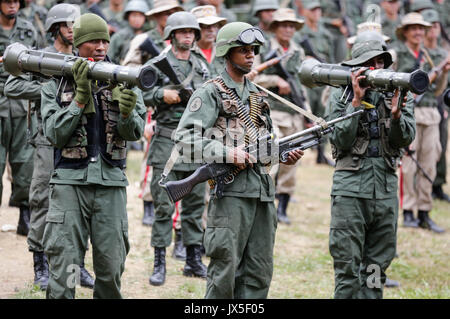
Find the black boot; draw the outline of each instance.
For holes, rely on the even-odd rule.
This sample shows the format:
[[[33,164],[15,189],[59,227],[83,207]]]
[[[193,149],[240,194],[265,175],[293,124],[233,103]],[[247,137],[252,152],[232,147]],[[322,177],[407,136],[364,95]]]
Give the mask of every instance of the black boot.
[[[414,218],[413,212],[410,210],[403,210],[404,221],[403,222],[403,227],[407,227],[416,228],[419,226],[419,221],[418,220]]]
[[[278,195],[279,201],[277,210],[277,214],[278,222],[283,223],[289,225],[290,221],[287,215],[287,207],[290,199],[290,195],[288,194],[280,194]]]
[[[317,148],[317,156],[316,163],[319,164],[324,164],[335,167],[335,162],[326,157],[324,150],[324,146],[320,144],[319,144]]]
[[[419,227],[430,230],[437,233],[441,233],[445,232],[445,230],[434,223],[429,216],[429,212],[427,211],[423,211],[419,210]]]
[[[47,289],[49,277],[49,271],[48,264],[46,256],[43,252],[33,252],[34,274],[35,274],[34,279],[34,284],[38,286],[43,292]]]
[[[154,210],[154,206],[152,201],[144,201],[144,214],[143,218],[142,223],[147,226],[152,226],[154,222],[155,218]]]
[[[445,193],[444,192],[441,185],[437,186],[433,186],[432,191],[432,195],[434,199],[438,199],[443,201],[450,202],[450,196]]]
[[[184,267],[183,274],[184,276],[193,277],[191,276],[197,277],[206,278],[207,272],[207,267],[202,263],[201,254],[201,245],[191,245],[186,248],[187,255],[186,256],[186,263]]]
[[[387,288],[397,288],[401,285],[400,284],[398,281],[389,279],[390,278],[386,278],[386,280],[384,286]]]
[[[27,236],[29,231],[30,225],[30,212],[29,208],[25,206],[21,206],[20,209],[20,214],[16,233],[19,235]]]
[[[84,287],[92,289],[94,288],[94,284],[95,282],[93,278],[85,268],[84,259],[80,266],[80,284],[83,288]]]
[[[154,251],[155,256],[154,259],[154,268],[153,273],[151,276],[149,280],[150,284],[154,286],[159,286],[163,285],[165,281],[166,271],[166,263],[165,259],[166,253],[166,248],[164,247],[160,248],[155,246]]]
[[[172,257],[176,259],[181,261],[185,261],[186,259],[186,248],[183,243],[182,234],[181,229],[179,230],[175,230],[175,236],[174,247],[172,255]]]

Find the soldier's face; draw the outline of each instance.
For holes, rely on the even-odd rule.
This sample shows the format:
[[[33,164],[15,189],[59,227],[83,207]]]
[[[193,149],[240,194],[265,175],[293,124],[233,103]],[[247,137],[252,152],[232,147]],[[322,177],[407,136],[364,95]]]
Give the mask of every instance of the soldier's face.
[[[72,43],[73,41],[73,24],[69,24],[71,25],[69,26],[65,23],[61,23],[60,26],[60,32],[66,39]]]
[[[201,42],[210,43],[214,43],[216,39],[217,33],[219,29],[219,24],[209,25],[203,25],[202,23],[201,28]]]
[[[7,0],[5,1],[1,1],[0,5],[1,11],[5,16],[16,17],[14,16],[18,13],[20,6],[20,1],[18,0]]]
[[[157,24],[162,28],[164,28],[166,25],[167,18],[173,13],[177,12],[178,10],[174,8],[174,9],[169,10],[158,13],[153,16]]]
[[[128,20],[129,24],[133,29],[137,30],[141,29],[145,22],[146,17],[145,16],[145,15],[140,12],[133,11],[128,14]]]
[[[229,52],[229,58],[231,62],[232,62],[239,67],[248,72],[250,72],[251,69],[254,61],[255,55],[255,46],[249,45],[245,46],[243,46],[231,48]]]
[[[411,43],[416,45],[421,43],[423,41],[425,33],[425,27],[417,24],[418,25],[411,25],[407,26],[403,32],[404,37],[405,37],[407,42]]]
[[[431,28],[428,29],[427,28],[425,37],[429,39],[435,39],[439,38],[441,31],[440,23],[438,22],[433,22]]]
[[[320,19],[322,15],[322,9],[319,7],[311,9],[306,9],[304,10],[305,18],[310,21],[314,23],[317,23]]]
[[[378,56],[378,57],[373,58],[364,64],[365,67],[372,67],[375,69],[384,69],[385,63],[384,64],[384,60],[382,57]]]
[[[268,25],[273,19],[273,13],[277,10],[262,10],[258,12],[258,16],[260,21],[264,24]]]
[[[277,26],[274,33],[278,41],[287,42],[292,38],[296,31],[295,24],[291,22],[279,22]]]
[[[176,42],[178,48],[182,50],[187,50],[191,48],[195,40],[195,33],[194,29],[186,28],[187,29],[183,29],[175,30],[174,35]]]
[[[386,11],[387,14],[392,15],[397,14],[400,6],[400,1],[396,0],[398,1],[383,1],[380,3],[382,8]]]
[[[89,57],[93,58],[95,62],[104,60],[109,46],[109,42],[104,40],[91,40],[93,41],[89,41],[82,43],[78,48],[80,57],[90,58]]]

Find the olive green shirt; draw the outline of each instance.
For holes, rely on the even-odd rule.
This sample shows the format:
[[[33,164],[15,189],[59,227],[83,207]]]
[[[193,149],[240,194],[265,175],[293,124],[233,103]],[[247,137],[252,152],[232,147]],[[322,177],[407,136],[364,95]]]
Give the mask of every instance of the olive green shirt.
[[[110,43],[108,50],[108,55],[115,64],[119,64],[125,57],[129,48],[130,42],[136,35],[133,29],[128,25],[112,35]]]
[[[77,106],[76,102],[72,101],[68,107],[62,108],[56,101],[57,96],[58,84],[57,80],[53,80],[46,83],[42,89],[42,99],[41,99],[43,123],[44,134],[54,147],[61,149],[68,143],[72,135],[83,115],[83,110]],[[120,186],[124,187],[128,185],[128,181],[124,172],[121,168],[111,166],[103,160],[100,153],[96,162],[90,162],[86,168],[78,169],[54,169],[50,183],[55,184],[82,185],[97,184],[105,186]],[[143,102],[141,92],[137,87],[132,90],[137,94],[137,99],[136,106],[132,113],[126,118],[119,114],[117,126],[118,133],[124,140],[133,141],[140,139],[143,133],[146,116],[146,109]]]
[[[226,112],[223,107],[222,98],[214,83],[208,82],[196,90],[191,98],[178,126],[174,141],[203,156],[198,161],[205,163],[217,162],[222,163],[227,153],[229,147],[225,145],[221,141],[213,139],[206,132],[213,132],[213,129],[219,116],[224,116]],[[252,168],[248,167],[237,175],[232,183],[224,186],[224,196],[251,198],[258,198],[262,201],[273,201],[275,190],[272,179],[268,173],[266,173],[266,168],[256,163]],[[251,82],[246,79],[242,93],[239,88],[240,84],[233,81],[225,70],[220,75],[228,88],[235,90],[239,97],[244,103],[248,103],[251,92],[260,92]],[[271,123],[269,117],[269,129],[271,129]],[[199,98],[202,103],[198,104]]]
[[[333,41],[333,37],[329,31],[325,27],[322,22],[319,22],[317,31],[313,30],[305,24],[294,36],[295,42],[301,45],[301,42],[306,36],[315,54],[325,63],[334,63],[334,57],[332,41]]]
[[[382,199],[393,198],[397,196],[397,177],[395,173],[386,163],[384,157],[368,157],[362,156],[359,169],[348,169],[340,170],[336,169],[333,176],[333,182],[331,195],[337,195],[369,199]],[[415,134],[415,122],[412,101],[412,94],[408,93],[406,105],[402,110],[401,116],[398,120],[391,119],[389,132],[387,132],[390,146],[397,149],[406,147],[414,140]],[[331,134],[330,141],[336,148],[342,151],[350,151],[355,141],[358,131],[358,123],[365,115],[364,113],[343,121],[337,123],[334,130]],[[345,114],[354,112],[361,109],[353,107],[350,100],[346,105],[339,100],[343,92],[341,88],[333,88],[330,97],[330,113],[327,118],[327,122]],[[367,91],[364,101],[372,104],[379,108],[383,102],[383,94],[373,91]],[[370,145],[381,147],[380,139],[374,139],[370,141]],[[336,165],[339,168],[339,158]]]
[[[0,55],[3,55],[6,47],[15,42],[19,42],[30,48],[37,46],[37,34],[35,29],[31,23],[18,16],[12,29],[7,31],[0,26]],[[7,98],[4,94],[4,86],[10,74],[4,70],[4,64],[0,64],[0,117],[7,117],[11,114],[11,117],[21,117],[26,115],[27,113],[28,104],[26,100],[14,100]]]

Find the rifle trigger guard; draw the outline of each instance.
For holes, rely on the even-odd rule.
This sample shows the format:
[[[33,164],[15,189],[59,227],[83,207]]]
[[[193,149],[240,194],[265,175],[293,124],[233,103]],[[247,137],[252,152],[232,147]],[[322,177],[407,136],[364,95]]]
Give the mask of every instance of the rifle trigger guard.
[[[166,183],[167,176],[165,174],[161,174],[161,178],[158,182],[159,186],[164,187]]]

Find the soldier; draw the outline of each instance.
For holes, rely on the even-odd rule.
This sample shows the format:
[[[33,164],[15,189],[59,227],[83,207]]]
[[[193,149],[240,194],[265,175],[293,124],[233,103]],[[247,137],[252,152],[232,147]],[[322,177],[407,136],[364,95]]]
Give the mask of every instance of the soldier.
[[[38,32],[38,43],[37,48],[45,48],[48,44],[47,38],[45,30],[44,25],[47,15],[47,9],[37,4],[32,0],[25,0],[25,7],[19,11],[19,16],[29,21],[33,21],[33,23],[36,27]]]
[[[212,77],[218,75],[220,71],[224,69],[224,60],[219,58],[215,59],[215,43],[218,30],[227,23],[226,19],[217,16],[215,7],[210,5],[206,5],[193,8],[191,11],[196,17],[201,30],[201,36],[199,40],[195,42],[193,49],[194,52],[205,64],[209,66],[209,72]]]
[[[401,5],[401,0],[383,0],[379,3],[382,9],[381,17],[382,32],[391,39],[388,47],[393,47],[397,39],[395,33],[395,29],[401,22],[401,17],[399,12]]]
[[[253,12],[253,17],[257,17],[257,21],[255,26],[259,27],[262,30],[267,42],[271,33],[269,26],[273,19],[273,15],[275,11],[279,9],[278,0],[256,0],[254,4]]]
[[[126,140],[139,140],[143,134],[146,112],[139,89],[128,90],[119,85],[112,89],[88,78],[89,66],[86,60],[80,59],[72,66],[73,80],[64,77],[50,81],[43,86],[41,103],[44,134],[54,147],[54,168],[50,182],[50,204],[43,239],[44,251],[48,258],[51,271],[46,294],[47,298],[75,298],[75,284],[72,279],[79,273],[77,265],[81,264],[88,238],[90,236],[93,249],[93,266],[96,277],[93,294],[94,298],[121,298],[120,287],[120,279],[124,269],[126,256],[129,250],[126,199],[127,178],[123,171],[126,157]],[[73,28],[73,43],[82,58],[92,58],[95,62],[105,60],[110,38],[107,23],[95,14],[87,13],[76,19]]]
[[[29,190],[33,166],[33,147],[27,143],[27,104],[26,100],[16,100],[8,99],[4,94],[4,85],[9,75],[4,69],[2,64],[0,67],[0,176],[4,174],[7,157],[11,166],[12,180],[12,192],[9,205],[20,208],[20,215],[17,230],[17,234],[27,236],[29,229],[30,214],[29,205]],[[9,44],[20,41],[23,44],[31,48],[37,46],[37,33],[31,23],[17,16],[19,9],[24,7],[24,0],[10,0],[6,1],[0,0],[0,55],[2,55]],[[0,203],[3,189],[2,180],[0,180]]]
[[[109,48],[108,55],[114,63],[121,64],[127,53],[132,39],[139,34],[143,33],[143,28],[146,18],[145,13],[149,11],[149,9],[145,1],[141,0],[133,0],[128,2],[123,13],[123,19],[129,23],[126,26],[112,36]]]
[[[37,125],[37,130],[33,133],[31,144],[35,147],[34,158],[34,168],[30,187],[29,204],[31,212],[30,227],[27,240],[29,249],[33,254],[34,270],[35,274],[34,283],[39,286],[41,290],[46,290],[48,282],[48,262],[43,250],[42,241],[45,225],[45,220],[49,206],[49,183],[54,165],[53,160],[53,147],[43,135],[41,111],[41,95],[42,83],[47,80],[36,76],[23,76],[16,77],[10,76],[5,85],[5,95],[11,98],[16,99],[25,97],[33,103],[33,114],[28,114],[29,118],[33,115]],[[68,4],[58,4],[51,8],[45,24],[45,31],[55,39],[53,44],[42,51],[69,54],[73,54],[72,49],[73,37],[72,24],[79,15],[79,7]],[[94,281],[85,268],[83,258],[80,267],[80,284],[84,287],[93,288]]]
[[[445,201],[450,202],[450,196],[445,193],[442,188],[446,181],[446,156],[448,133],[448,107],[443,102],[441,97],[438,102],[438,109],[441,116],[441,120],[439,125],[440,135],[440,141],[442,150],[441,155],[436,168],[436,177],[433,182],[432,195],[435,198]],[[424,41],[424,46],[428,51],[432,53],[435,51],[442,51],[441,55],[445,55],[445,50],[439,46],[439,40],[441,33],[441,25],[438,12],[432,9],[428,9],[421,12],[423,19],[433,25],[426,31]]]
[[[264,41],[264,37],[259,30],[244,22],[233,22],[220,29],[217,38],[216,54],[226,58],[226,68],[217,78],[207,82],[193,94],[177,128],[176,141],[188,148],[203,151],[203,162],[225,162],[236,165],[238,174],[234,174],[234,182],[224,186],[223,197],[217,198],[213,187],[208,212],[208,218],[204,241],[207,256],[211,257],[208,270],[206,298],[267,298],[273,271],[273,250],[277,220],[274,205],[274,187],[272,179],[267,173],[267,167],[255,162],[255,158],[243,150],[244,138],[249,132],[246,128],[243,113],[239,112],[238,99],[243,102],[242,107],[249,107],[252,114],[258,114],[257,119],[252,121],[261,134],[271,131],[271,123],[268,104],[265,100],[264,95],[244,75],[250,72],[254,58]],[[288,163],[293,164],[304,154],[301,150],[289,153]]]
[[[377,69],[388,68],[392,63],[392,57],[380,39],[380,34],[373,32],[373,39],[369,41],[365,32],[365,41],[361,41],[357,38],[351,52],[352,59],[342,63],[346,66],[362,68],[352,72],[352,93],[345,104],[346,95],[342,99],[343,89],[333,89],[330,99],[330,113],[327,120],[331,120],[345,113],[353,112],[361,108],[365,109],[364,113],[349,120],[337,124],[330,138],[336,165],[331,193],[331,213],[329,249],[334,261],[335,281],[334,298],[382,298],[383,288],[386,278],[385,272],[395,255],[398,208],[396,165],[401,153],[400,149],[410,144],[415,134],[415,125],[412,104],[412,95],[408,92],[406,102],[398,106],[399,92],[397,88],[393,97],[376,91],[360,87],[359,82],[364,77],[362,73],[370,67]]]
[[[325,63],[334,63],[333,42],[333,37],[329,31],[324,26],[321,18],[322,16],[322,8],[320,1],[312,0],[303,0],[303,12],[305,19],[305,24],[301,30],[294,37],[295,41],[301,45],[305,51],[305,54]],[[315,116],[323,117],[325,112],[325,107],[321,102],[321,97],[325,88],[325,87],[306,88],[307,93],[312,112]],[[321,143],[317,148],[317,154],[316,163],[321,164],[325,164],[333,166],[334,164],[324,153],[325,143]]]
[[[105,1],[101,3],[100,7],[103,14],[110,28],[110,33],[111,35],[119,31],[124,28],[128,25],[127,20],[124,13],[125,3],[127,1],[121,0],[108,0],[110,1]]]
[[[270,29],[274,35],[267,44],[264,45],[266,52],[255,58],[255,66],[259,65],[262,59],[260,56],[270,54],[270,52],[276,51],[277,57],[286,53],[290,56],[280,62],[284,69],[291,74],[296,83],[292,87],[285,75],[281,73],[277,66],[270,67],[254,78],[255,83],[259,84],[267,88],[294,103],[297,104],[303,102],[295,100],[294,89],[302,100],[306,93],[301,85],[297,75],[299,66],[304,58],[304,53],[302,49],[293,39],[295,32],[302,28],[304,21],[296,18],[294,10],[287,8],[281,8],[274,12],[273,20],[270,25]],[[280,164],[272,167],[271,174],[276,182],[276,194],[279,201],[277,211],[278,221],[285,224],[291,224],[287,214],[287,209],[289,201],[295,190],[296,180],[296,166]],[[275,134],[279,139],[302,129],[303,116],[282,103],[277,101],[271,104],[271,117]]]
[[[143,94],[146,105],[155,105],[155,112],[153,116],[156,121],[155,133],[152,138],[148,163],[153,169],[151,184],[151,189],[155,210],[155,220],[152,227],[151,244],[154,249],[154,269],[149,281],[151,285],[161,285],[165,283],[166,267],[165,261],[166,249],[171,243],[172,225],[171,216],[175,207],[166,193],[159,185],[162,173],[170,154],[168,150],[173,147],[172,134],[176,128],[186,106],[188,100],[181,100],[180,91],[171,88],[172,83],[160,69],[157,85]],[[200,28],[194,14],[186,12],[177,12],[168,17],[164,33],[163,40],[170,40],[172,47],[167,52],[166,57],[183,86],[187,88],[197,89],[205,80],[209,79],[208,67],[190,51],[194,42],[200,38]],[[196,186],[191,194],[181,201],[182,210],[181,219],[181,230],[183,242],[186,247],[186,261],[183,272],[184,276],[191,276],[206,277],[206,266],[202,263],[200,250],[203,236],[203,231],[201,223],[205,202],[205,184],[201,183]],[[199,164],[186,163],[177,163],[167,177],[170,180],[177,180],[192,174]],[[148,61],[150,65],[153,60]]]
[[[445,231],[435,224],[429,216],[432,206],[432,182],[436,175],[436,164],[440,158],[441,148],[439,137],[439,129],[440,115],[437,108],[437,96],[441,94],[447,84],[447,76],[450,66],[448,62],[443,69],[438,69],[437,65],[447,58],[447,52],[441,49],[429,50],[422,47],[426,30],[430,28],[431,24],[425,21],[419,13],[413,12],[404,16],[401,24],[397,27],[396,32],[399,42],[396,48],[397,60],[394,69],[399,72],[411,72],[417,69],[421,69],[429,73],[430,80],[435,79],[427,91],[422,96],[415,99],[415,107],[414,112],[417,125],[417,132],[415,141],[409,146],[408,155],[404,157],[402,167],[404,186],[403,212],[404,220],[403,226],[416,228],[421,227],[439,233]],[[415,219],[413,213],[417,208],[419,220]],[[424,171],[420,172],[418,166],[411,157],[415,159]],[[431,178],[430,182],[425,175]]]
[[[123,61],[123,65],[141,65],[146,63],[152,56],[141,46],[148,37],[154,44],[157,49],[162,50],[168,45],[163,39],[164,30],[166,25],[167,18],[173,13],[184,10],[179,4],[177,0],[155,0],[153,9],[152,9],[146,13],[147,18],[156,21],[156,27],[145,33],[136,36],[130,43],[130,48]]]

